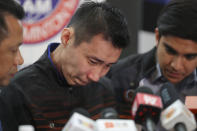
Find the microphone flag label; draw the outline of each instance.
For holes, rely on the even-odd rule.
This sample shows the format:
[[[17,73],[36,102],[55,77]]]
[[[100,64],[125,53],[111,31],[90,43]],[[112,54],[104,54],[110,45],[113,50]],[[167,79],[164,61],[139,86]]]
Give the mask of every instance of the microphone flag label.
[[[158,96],[153,95],[144,93],[138,93],[135,98],[132,106],[132,116],[134,117],[139,106],[142,105],[149,105],[154,106],[160,108],[162,108],[162,105],[161,98]]]
[[[117,119],[99,119],[97,120],[96,121],[96,125],[97,131],[137,131],[135,124],[133,120],[129,120]]]
[[[151,95],[143,95],[143,98],[145,102],[145,104],[156,105],[156,103],[158,99],[158,98],[150,96]]]
[[[145,119],[146,115],[152,116],[156,116],[154,120],[154,121],[158,121],[156,120],[160,118],[158,117],[160,114],[161,110],[163,106],[162,102],[160,97],[155,95],[144,93],[137,93],[132,106],[131,107],[131,113],[132,119],[133,119],[137,122],[135,123],[139,123]]]
[[[166,128],[168,130],[170,130],[174,128],[177,123],[184,123],[186,128],[187,128],[188,131],[191,131],[195,129],[196,127],[196,122],[194,116],[186,107],[180,100],[176,100],[174,103],[169,106],[163,111],[162,110],[161,117],[161,122],[162,126]]]

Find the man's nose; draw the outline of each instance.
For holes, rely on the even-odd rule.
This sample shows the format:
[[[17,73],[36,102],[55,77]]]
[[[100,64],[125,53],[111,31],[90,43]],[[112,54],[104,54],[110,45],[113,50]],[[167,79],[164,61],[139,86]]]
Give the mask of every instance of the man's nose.
[[[172,67],[177,71],[179,71],[183,69],[183,57],[179,56],[175,56],[172,61],[171,64]]]
[[[102,68],[100,67],[95,67],[97,68],[92,69],[90,73],[88,74],[88,78],[93,81],[95,82],[99,81],[99,80],[101,76]]]
[[[22,65],[24,62],[24,60],[21,54],[20,50],[18,50],[15,60],[15,65]]]

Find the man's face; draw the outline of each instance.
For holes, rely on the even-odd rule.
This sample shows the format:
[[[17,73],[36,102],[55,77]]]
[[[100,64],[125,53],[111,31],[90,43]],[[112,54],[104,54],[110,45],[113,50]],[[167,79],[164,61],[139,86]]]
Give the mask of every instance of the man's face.
[[[169,81],[173,83],[177,83],[181,81],[189,75],[196,69],[197,65],[197,42],[173,36],[161,36],[159,40],[159,35],[158,31],[156,31],[157,47],[157,57],[162,73]]]
[[[121,53],[122,49],[116,48],[114,47],[110,41],[105,40],[101,34],[95,36],[88,42],[83,42],[79,45],[78,46],[74,45],[74,38],[70,39],[61,56],[62,66],[61,68],[64,76],[69,84],[72,85],[85,85],[92,81],[97,81],[108,72],[111,65],[117,61]]]
[[[21,65],[23,63],[23,59],[20,53],[19,48],[22,42],[22,36],[23,38],[22,31],[22,27],[20,23],[16,18],[11,15],[6,15],[5,18],[6,24],[8,28],[8,34],[0,43],[0,85],[2,86],[8,85],[8,83],[9,83],[11,76],[12,78],[17,71],[17,65]]]

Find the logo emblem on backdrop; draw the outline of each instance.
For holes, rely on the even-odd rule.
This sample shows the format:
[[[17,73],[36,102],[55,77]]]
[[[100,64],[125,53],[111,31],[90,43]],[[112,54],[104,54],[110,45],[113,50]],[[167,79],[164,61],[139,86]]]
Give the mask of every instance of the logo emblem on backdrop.
[[[62,30],[68,23],[77,8],[78,4],[79,4],[79,0],[15,0],[18,2],[23,6],[26,13],[26,17],[23,21],[24,39],[24,43],[29,44],[33,44],[37,43],[42,42],[49,39],[54,36]]]

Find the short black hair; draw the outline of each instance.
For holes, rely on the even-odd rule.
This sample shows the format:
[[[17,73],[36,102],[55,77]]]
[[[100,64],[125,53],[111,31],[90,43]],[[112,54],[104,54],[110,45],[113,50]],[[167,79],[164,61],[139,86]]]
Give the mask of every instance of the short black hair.
[[[18,3],[14,0],[0,0],[0,41],[2,41],[4,37],[8,34],[8,30],[5,20],[5,16],[9,14],[10,15],[12,15],[18,19],[22,20],[24,18],[25,14],[23,7]]]
[[[111,41],[114,47],[121,48],[125,48],[129,43],[129,33],[126,19],[119,9],[116,8],[107,3],[101,3],[95,2],[89,1],[91,2],[86,2],[81,5],[75,13],[68,25],[68,27],[72,27],[74,28],[75,38],[75,44],[77,45],[81,43],[83,41],[88,41],[94,36],[98,34],[103,34],[104,38],[105,39]]]
[[[197,42],[197,0],[171,0],[162,10],[157,22],[157,26],[159,31],[160,38],[163,35],[170,35],[179,37],[185,39],[193,40],[193,41]]]

